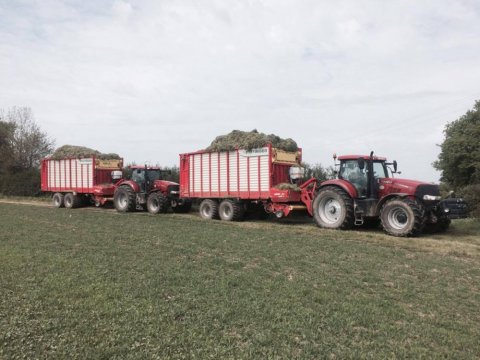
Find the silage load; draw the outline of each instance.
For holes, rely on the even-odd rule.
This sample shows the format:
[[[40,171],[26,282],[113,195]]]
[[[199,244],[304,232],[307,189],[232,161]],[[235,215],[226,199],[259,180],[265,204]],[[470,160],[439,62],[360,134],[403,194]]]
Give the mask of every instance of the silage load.
[[[87,147],[81,146],[69,145],[65,145],[56,149],[56,151],[52,154],[51,159],[56,160],[67,158],[85,158],[94,156],[98,159],[105,160],[109,160],[120,159],[120,155],[113,153],[102,153],[96,150]]]
[[[298,185],[289,183],[281,183],[274,186],[274,188],[281,190],[288,190],[297,191],[297,192],[301,191],[301,189]]]
[[[285,139],[273,134],[268,135],[254,130],[249,132],[247,131],[234,130],[228,134],[216,137],[215,139],[206,150],[211,151],[229,151],[237,149],[244,149],[249,150],[263,147],[270,143],[274,147],[286,151],[294,152],[298,150],[297,142],[289,138]]]

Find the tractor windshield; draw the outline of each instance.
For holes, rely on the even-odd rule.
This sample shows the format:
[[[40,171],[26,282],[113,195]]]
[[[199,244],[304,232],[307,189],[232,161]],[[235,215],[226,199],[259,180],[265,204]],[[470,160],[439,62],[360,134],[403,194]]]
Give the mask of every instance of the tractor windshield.
[[[150,181],[160,180],[160,170],[156,169],[149,169],[148,171],[147,169],[148,179]]]
[[[137,183],[140,184],[144,183],[146,179],[150,182],[161,179],[160,178],[160,170],[158,169],[147,169],[145,174],[145,169],[135,169],[132,173],[131,179]],[[144,176],[147,175],[147,177]]]
[[[354,185],[358,192],[359,196],[365,196],[367,189],[367,171],[366,167],[360,169],[359,165],[357,160],[346,160],[341,162],[340,167],[339,174],[339,178],[350,182]]]
[[[387,178],[389,177],[388,174],[385,164],[383,161],[375,161],[374,160],[373,165],[374,178],[378,179],[379,178]]]

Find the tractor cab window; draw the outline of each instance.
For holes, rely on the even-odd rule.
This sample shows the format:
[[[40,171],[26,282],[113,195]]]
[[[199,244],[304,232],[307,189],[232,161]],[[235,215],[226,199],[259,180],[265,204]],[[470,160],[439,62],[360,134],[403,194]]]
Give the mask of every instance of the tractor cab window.
[[[366,196],[367,192],[367,177],[366,170],[367,172],[366,166],[364,169],[360,169],[359,165],[357,160],[346,160],[341,163],[339,173],[339,178],[350,182],[356,189],[358,193],[359,197]]]
[[[139,184],[145,181],[145,173],[143,169],[134,169],[132,173],[132,175],[131,179],[137,183]]]
[[[384,178],[389,178],[388,173],[385,165],[384,162],[380,162],[376,161],[377,162],[373,162],[373,167],[374,177],[375,179]]]
[[[151,181],[160,180],[160,171],[157,169],[150,169],[152,170],[147,170],[148,176],[148,180]]]

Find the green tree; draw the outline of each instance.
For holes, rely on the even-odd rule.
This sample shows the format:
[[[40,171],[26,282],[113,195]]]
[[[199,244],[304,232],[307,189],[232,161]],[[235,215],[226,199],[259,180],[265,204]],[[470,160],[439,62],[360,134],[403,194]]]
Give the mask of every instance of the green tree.
[[[27,107],[14,107],[6,111],[0,111],[0,120],[9,124],[13,129],[13,133],[10,133],[10,142],[13,149],[13,165],[16,170],[26,170],[39,167],[41,159],[53,152],[54,141],[51,140],[46,133],[42,131],[35,121],[32,110]]]
[[[312,177],[321,180],[319,181],[323,181],[331,179],[335,177],[334,170],[332,167],[325,168],[320,164],[316,164],[312,165],[307,163],[303,163],[302,166],[304,167],[305,171],[304,179],[309,179]]]
[[[40,193],[40,173],[39,168],[41,159],[50,154],[53,150],[53,141],[40,128],[35,122],[31,109],[26,107],[14,107],[5,111],[0,109],[0,193],[11,195],[35,195]]]
[[[14,124],[4,121],[0,121],[0,174],[6,172],[11,168],[13,156],[13,140],[14,128],[15,130]]]
[[[442,181],[458,189],[465,186],[480,183],[480,101],[476,101],[473,110],[470,110],[458,119],[448,124],[444,130],[445,138],[443,142],[440,146],[441,150],[438,160],[433,163],[434,167],[442,172]]]

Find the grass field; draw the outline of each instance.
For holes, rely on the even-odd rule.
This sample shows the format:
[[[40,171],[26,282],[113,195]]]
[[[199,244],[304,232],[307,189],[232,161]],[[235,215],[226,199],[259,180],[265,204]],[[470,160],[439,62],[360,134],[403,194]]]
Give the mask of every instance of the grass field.
[[[0,358],[68,358],[89,359],[112,358],[124,359],[159,358],[213,359],[234,358],[396,358],[443,357],[459,359],[480,357],[480,223],[472,220],[456,222],[447,234],[413,239],[390,238],[375,230],[342,232],[320,230],[307,221],[225,223],[218,221],[203,221],[194,215],[175,215],[153,216],[145,213],[119,214],[112,210],[81,209],[71,210],[0,203]]]

